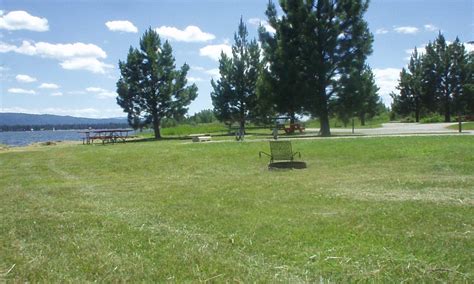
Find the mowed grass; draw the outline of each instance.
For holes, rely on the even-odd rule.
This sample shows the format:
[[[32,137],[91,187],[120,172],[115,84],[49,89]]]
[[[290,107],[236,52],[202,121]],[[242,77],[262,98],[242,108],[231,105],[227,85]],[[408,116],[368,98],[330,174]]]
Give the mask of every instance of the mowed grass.
[[[0,279],[22,282],[130,281],[290,282],[345,282],[349,281],[412,282],[473,282],[474,158],[474,137],[464,136],[434,137],[403,137],[297,140],[293,141],[294,150],[300,151],[309,168],[304,170],[267,171],[268,159],[258,159],[258,150],[268,151],[268,142],[190,143],[186,141],[145,142],[110,145],[63,145],[6,150],[0,153]]]
[[[462,130],[474,130],[474,122],[463,122],[462,125]],[[459,127],[457,123],[456,125],[452,125],[448,127],[449,129],[458,130]]]

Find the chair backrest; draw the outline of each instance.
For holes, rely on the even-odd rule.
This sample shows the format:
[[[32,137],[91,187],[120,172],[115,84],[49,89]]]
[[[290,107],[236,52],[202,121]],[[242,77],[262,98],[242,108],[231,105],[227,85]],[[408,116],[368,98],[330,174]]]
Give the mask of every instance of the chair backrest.
[[[271,156],[273,160],[293,160],[293,155],[291,143],[290,141],[270,141],[270,144]]]

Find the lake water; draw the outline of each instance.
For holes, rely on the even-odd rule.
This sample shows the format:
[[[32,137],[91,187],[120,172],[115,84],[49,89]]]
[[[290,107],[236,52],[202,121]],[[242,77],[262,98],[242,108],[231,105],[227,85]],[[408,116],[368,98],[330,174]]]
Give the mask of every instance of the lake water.
[[[0,144],[5,144],[11,146],[25,146],[33,143],[51,141],[78,141],[82,140],[82,135],[76,130],[66,130],[48,131],[26,131],[4,132],[0,132]]]

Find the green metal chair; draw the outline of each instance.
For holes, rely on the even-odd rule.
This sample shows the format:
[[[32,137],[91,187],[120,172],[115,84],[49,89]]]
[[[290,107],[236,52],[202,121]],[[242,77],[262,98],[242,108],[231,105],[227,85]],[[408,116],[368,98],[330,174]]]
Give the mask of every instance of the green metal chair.
[[[272,163],[277,160],[286,161],[293,161],[295,156],[298,155],[300,159],[301,157],[301,153],[299,152],[293,152],[292,149],[291,141],[270,141],[270,154],[266,153],[262,151],[259,152],[259,156],[261,159],[262,155],[262,154],[266,155],[270,157],[270,163]]]

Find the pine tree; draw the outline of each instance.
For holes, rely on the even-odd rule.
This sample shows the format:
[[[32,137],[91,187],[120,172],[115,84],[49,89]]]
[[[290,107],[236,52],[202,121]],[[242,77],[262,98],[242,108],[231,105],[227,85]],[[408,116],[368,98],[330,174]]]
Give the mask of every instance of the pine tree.
[[[144,34],[140,40],[140,49],[130,47],[126,62],[119,61],[119,65],[121,76],[117,83],[117,91],[118,95],[117,102],[128,115],[128,119],[130,124],[135,127],[151,123],[153,127],[156,140],[161,138],[160,127],[161,121],[166,118],[173,118],[178,119],[183,118],[187,111],[186,106],[197,97],[197,88],[195,85],[187,86],[187,81],[186,76],[189,69],[189,65],[185,64],[178,71],[175,66],[175,60],[172,54],[172,47],[167,41],[162,45],[159,35],[155,31],[150,28]]]
[[[466,71],[466,76],[465,81],[463,85],[463,91],[464,99],[461,103],[465,106],[461,108],[461,112],[466,115],[474,116],[474,52],[470,52],[467,56]]]
[[[334,105],[334,110],[337,116],[343,123],[345,128],[350,121],[350,120],[354,118],[362,108],[363,104],[363,96],[364,96],[362,88],[362,75],[360,70],[356,69],[352,69],[348,74],[343,74],[339,80],[336,96],[333,103]]]
[[[438,71],[439,67],[441,64],[433,43],[430,42],[425,48],[426,52],[422,57],[422,78],[421,80],[422,96],[421,98],[422,104],[427,113],[435,113],[439,112],[439,104],[441,97],[441,93],[439,86],[441,80]]]
[[[468,102],[468,98],[464,92],[464,86],[467,82],[467,76],[468,60],[464,45],[460,41],[458,37],[454,42],[448,46],[448,52],[450,59],[448,84],[449,82],[452,99],[452,105],[451,110],[456,114],[460,115],[466,111],[466,107]]]
[[[211,96],[216,116],[220,121],[227,121],[231,123],[235,121],[239,123],[240,128],[243,132],[245,128],[246,119],[251,116],[257,103],[257,96],[256,92],[259,73],[261,69],[260,54],[260,48],[255,40],[248,41],[248,34],[246,26],[241,18],[238,29],[234,36],[234,44],[232,47],[232,57],[228,57],[223,52],[219,61],[219,70],[221,77],[216,83],[213,79],[211,82],[213,89]]]
[[[362,74],[361,83],[361,99],[362,103],[358,111],[358,116],[360,120],[362,126],[364,126],[367,119],[371,119],[380,112],[380,104],[384,105],[383,104],[378,93],[379,88],[375,83],[375,77],[370,67],[366,65]]]
[[[411,76],[404,67],[401,70],[399,82],[397,88],[399,91],[399,95],[392,93],[391,95],[393,99],[392,107],[393,111],[400,115],[404,116],[411,115],[414,110],[414,102],[412,90],[411,85]]]
[[[371,47],[373,38],[368,29],[368,25],[363,16],[368,7],[368,1],[360,0],[280,0],[280,5],[284,14],[281,21],[269,16],[269,23],[277,30],[276,39],[280,36],[283,40],[283,30],[295,44],[292,51],[284,54],[288,57],[288,62],[293,62],[296,68],[291,75],[296,77],[298,98],[302,98],[300,104],[304,106],[304,110],[319,118],[321,123],[320,134],[324,136],[330,136],[329,115],[329,102],[336,90],[338,77],[348,73],[352,67],[363,66],[366,58],[372,51]],[[273,4],[270,3],[266,13],[272,15]],[[269,52],[280,52],[283,48],[276,48]]]
[[[290,123],[294,123],[296,115],[302,112],[304,102],[303,97],[303,91],[304,83],[301,74],[303,67],[300,54],[300,46],[303,44],[301,36],[306,14],[304,10],[300,9],[296,9],[284,8],[287,13],[282,18],[278,18],[276,6],[270,1],[266,13],[270,25],[276,31],[273,33],[268,31],[261,26],[259,30],[260,39],[264,55],[264,65],[266,68],[262,70],[261,81],[259,85],[259,100],[272,101],[271,107],[278,113],[282,115],[286,115],[290,117]]]

